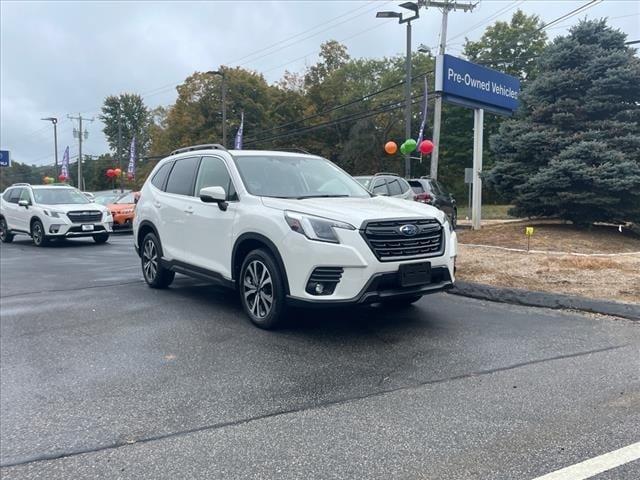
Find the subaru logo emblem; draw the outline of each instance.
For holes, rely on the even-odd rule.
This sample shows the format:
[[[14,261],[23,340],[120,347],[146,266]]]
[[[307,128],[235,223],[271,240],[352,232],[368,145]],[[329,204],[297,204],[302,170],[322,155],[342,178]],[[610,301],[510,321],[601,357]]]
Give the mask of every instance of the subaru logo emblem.
[[[415,236],[418,232],[419,230],[417,226],[412,224],[405,224],[407,225],[402,225],[399,229],[400,233],[401,233],[406,236]]]

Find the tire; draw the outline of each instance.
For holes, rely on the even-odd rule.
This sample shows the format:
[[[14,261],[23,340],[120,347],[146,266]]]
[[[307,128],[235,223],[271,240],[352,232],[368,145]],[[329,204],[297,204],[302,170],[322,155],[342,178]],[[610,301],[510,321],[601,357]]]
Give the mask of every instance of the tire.
[[[451,225],[453,230],[455,230],[457,227],[457,209],[454,209],[452,214],[451,221]]]
[[[103,244],[107,242],[109,238],[109,234],[107,233],[100,233],[102,234],[97,234],[92,236],[95,243],[98,244]]]
[[[9,229],[5,219],[1,217],[0,222],[0,241],[3,243],[10,243],[14,240],[14,236]]]
[[[386,300],[382,301],[381,303],[386,306],[397,307],[405,307],[410,305],[420,300],[423,295],[409,295],[407,296],[393,298]]]
[[[250,252],[245,258],[241,267],[238,282],[241,303],[245,312],[254,325],[265,330],[275,329],[283,323],[286,314],[285,291],[282,273],[278,267],[272,255],[264,249],[257,249]]]
[[[141,247],[141,264],[143,276],[147,284],[152,288],[160,289],[167,288],[173,281],[175,277],[175,272],[165,268],[161,264],[162,250],[159,240],[154,233],[148,233],[144,238]]]
[[[31,234],[34,245],[38,247],[43,247],[48,243],[48,239],[46,236],[43,224],[40,220],[36,220],[32,223],[31,230]]]

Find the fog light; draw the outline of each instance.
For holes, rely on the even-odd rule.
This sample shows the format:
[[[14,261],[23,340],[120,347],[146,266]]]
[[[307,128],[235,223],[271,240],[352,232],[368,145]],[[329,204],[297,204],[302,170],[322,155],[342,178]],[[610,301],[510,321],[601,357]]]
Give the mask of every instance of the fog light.
[[[324,285],[320,283],[316,283],[315,287],[314,289],[316,294],[321,295],[324,291]]]
[[[61,225],[55,224],[54,224],[50,226],[49,231],[51,233],[55,234],[59,232]]]

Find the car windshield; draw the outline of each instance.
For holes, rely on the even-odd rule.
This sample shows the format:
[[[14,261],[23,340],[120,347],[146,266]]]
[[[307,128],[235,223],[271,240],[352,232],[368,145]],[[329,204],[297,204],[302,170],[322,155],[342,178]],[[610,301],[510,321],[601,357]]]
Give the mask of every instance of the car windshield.
[[[113,202],[113,203],[120,204],[134,204],[134,193],[132,192],[128,194],[127,194]]]
[[[51,205],[66,204],[87,204],[91,202],[78,190],[67,188],[34,188],[33,190],[35,202],[39,204]]]
[[[103,205],[111,204],[115,202],[116,200],[122,196],[122,194],[120,193],[104,193],[95,196],[94,202]]]
[[[235,157],[237,166],[246,188],[252,194],[258,196],[288,198],[349,197],[366,198],[372,195],[345,172],[326,159],[300,156],[276,156],[260,155],[250,156],[239,155]]]
[[[357,176],[359,177],[354,177],[356,181],[357,181],[366,188],[369,189],[371,183],[372,177],[364,176]]]

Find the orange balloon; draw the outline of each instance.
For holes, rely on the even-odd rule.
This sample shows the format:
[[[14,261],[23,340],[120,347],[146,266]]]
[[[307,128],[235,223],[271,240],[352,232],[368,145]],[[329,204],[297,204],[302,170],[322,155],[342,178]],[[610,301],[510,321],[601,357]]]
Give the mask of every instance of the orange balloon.
[[[394,154],[397,152],[398,148],[396,143],[392,141],[390,141],[385,144],[384,148],[386,153],[390,155]]]
[[[114,169],[115,176],[120,176],[122,172],[123,171],[119,168],[115,168],[117,169]]]

